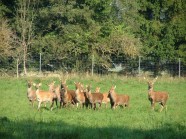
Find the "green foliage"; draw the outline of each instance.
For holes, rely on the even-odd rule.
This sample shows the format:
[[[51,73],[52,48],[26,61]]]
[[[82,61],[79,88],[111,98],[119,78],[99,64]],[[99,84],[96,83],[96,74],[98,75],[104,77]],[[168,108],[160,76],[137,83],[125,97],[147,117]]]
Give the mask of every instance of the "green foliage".
[[[185,42],[185,32],[184,30],[186,29],[185,20],[186,19],[184,15],[185,11],[185,7],[186,5],[184,1],[177,1],[171,0],[173,1],[149,1],[151,2],[146,1],[142,1],[140,13],[141,13],[141,17],[143,18],[142,23],[140,34],[143,39],[143,43],[145,44],[146,48],[144,47],[147,56],[150,57],[161,60],[166,59],[175,59],[175,56],[178,57],[180,56],[176,55],[176,50],[180,48],[179,47],[181,44]],[[182,38],[179,38],[181,34]]]
[[[31,5],[27,10],[25,20],[20,18],[21,9],[20,5],[23,0],[2,0],[0,3],[0,19],[7,19],[11,22],[10,27],[21,41],[24,38],[27,43],[29,57],[36,58],[41,52],[43,56],[43,63],[46,64],[52,61],[57,61],[63,65],[72,65],[73,68],[77,70],[81,69],[83,62],[82,57],[85,57],[91,60],[91,56],[94,55],[96,68],[106,68],[110,66],[109,64],[113,56],[117,57],[118,55],[124,58],[129,58],[133,59],[139,56],[147,57],[158,61],[157,64],[163,60],[168,59],[171,61],[181,57],[186,64],[185,55],[186,17],[186,3],[182,0],[157,1],[141,0],[133,1],[135,0],[86,0],[55,0],[25,1]],[[88,61],[86,69],[82,69],[82,71],[89,69],[91,65]],[[22,34],[30,33],[30,37]]]

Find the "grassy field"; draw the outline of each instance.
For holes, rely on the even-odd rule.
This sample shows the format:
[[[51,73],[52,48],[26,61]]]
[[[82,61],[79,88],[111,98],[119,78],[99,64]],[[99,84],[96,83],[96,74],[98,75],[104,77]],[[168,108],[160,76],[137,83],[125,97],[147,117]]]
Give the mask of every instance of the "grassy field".
[[[131,97],[130,103],[130,107],[125,109],[119,107],[115,110],[102,106],[100,110],[82,109],[74,107],[70,107],[59,109],[56,108],[52,111],[49,110],[49,104],[47,104],[47,108],[42,107],[41,111],[37,111],[37,102],[34,108],[29,104],[26,94],[27,88],[26,78],[22,78],[18,79],[14,78],[0,78],[0,138],[15,138],[22,139],[20,138],[30,139],[37,138],[41,139],[46,138],[69,138],[85,138],[92,139],[105,138],[112,139],[121,138],[132,139],[136,138],[143,139],[156,139],[175,138],[177,139],[186,138],[186,79],[164,78],[159,78],[155,84],[154,89],[157,90],[161,90],[169,92],[170,97],[167,104],[168,106],[168,111],[159,112],[160,105],[156,103],[155,111],[150,110],[150,103],[147,98],[147,84],[143,79],[137,78],[129,78],[116,76],[92,77],[87,78],[83,76],[78,77],[73,77],[66,81],[70,89],[75,89],[74,81],[80,81],[85,84],[91,84],[93,91],[97,86],[101,87],[101,92],[107,92],[112,85],[116,85],[116,92],[127,94]],[[51,77],[49,78],[32,78],[33,81],[43,83],[42,89],[47,91],[47,84],[53,80],[56,80],[59,85],[59,80]]]

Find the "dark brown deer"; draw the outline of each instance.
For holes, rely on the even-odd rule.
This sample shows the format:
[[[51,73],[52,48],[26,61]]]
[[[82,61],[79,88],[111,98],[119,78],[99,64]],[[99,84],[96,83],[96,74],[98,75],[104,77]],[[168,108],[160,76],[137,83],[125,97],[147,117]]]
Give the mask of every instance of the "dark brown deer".
[[[166,107],[166,111],[167,109],[166,103],[169,97],[168,93],[166,92],[158,91],[154,91],[153,87],[155,82],[156,82],[156,81],[158,77],[157,77],[152,81],[150,81],[148,80],[144,77],[145,80],[147,80],[148,87],[148,98],[151,103],[151,106],[154,111],[155,105],[155,103],[160,103],[161,106],[160,111],[161,112],[164,108],[165,107]]]
[[[32,89],[32,82],[31,81],[27,81],[28,88],[27,89],[27,97],[28,99],[31,103],[34,108],[34,103],[36,100],[36,91]]]
[[[68,86],[66,84],[66,80],[65,82],[61,82],[60,91],[60,96],[61,98],[60,107],[64,106],[63,107],[70,103],[71,104],[75,105],[77,103],[75,91],[73,90],[68,90]]]
[[[128,107],[129,105],[129,101],[130,97],[128,95],[122,94],[117,94],[115,91],[116,86],[112,86],[110,90],[109,91],[108,96],[110,99],[111,108],[115,109],[118,105],[119,106]]]
[[[50,108],[52,112],[53,108],[53,106],[55,98],[55,94],[53,92],[47,91],[43,91],[39,89],[42,84],[41,83],[37,84],[33,83],[33,84],[36,88],[36,96],[39,103],[38,104],[38,110],[40,110],[40,107],[43,102],[46,102],[44,103],[48,102],[52,103],[51,104]]]
[[[103,94],[99,93],[91,93],[91,92],[90,88],[86,90],[88,91],[86,94],[88,100],[91,106],[92,109],[92,106],[95,111],[96,107],[96,103],[100,104],[99,105],[100,108],[102,103],[103,98]]]

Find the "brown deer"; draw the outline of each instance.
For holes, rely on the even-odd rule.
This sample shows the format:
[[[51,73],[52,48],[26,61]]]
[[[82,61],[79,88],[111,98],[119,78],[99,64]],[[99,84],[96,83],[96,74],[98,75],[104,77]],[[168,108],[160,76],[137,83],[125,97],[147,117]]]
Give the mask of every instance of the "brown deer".
[[[105,108],[107,108],[107,104],[111,101],[110,100],[108,97],[108,93],[101,93],[103,94],[103,98],[102,103],[105,104]],[[100,93],[100,87],[96,87],[95,93]]]
[[[157,77],[152,81],[150,81],[148,80],[144,77],[145,80],[147,80],[148,87],[148,98],[151,103],[151,106],[154,111],[155,105],[155,103],[160,103],[161,106],[160,111],[161,112],[164,108],[165,106],[167,111],[167,108],[166,103],[169,97],[168,93],[166,92],[154,91],[153,87],[155,82],[156,82],[156,81],[158,77]]]
[[[55,98],[55,94],[53,92],[47,91],[43,91],[39,89],[42,84],[41,83],[37,84],[33,83],[33,84],[36,88],[36,96],[39,103],[38,104],[38,110],[40,110],[41,103],[46,102],[50,102],[51,104],[50,109],[51,107],[51,112],[53,109],[53,105]]]
[[[32,89],[32,82],[31,81],[27,81],[28,88],[27,89],[27,97],[28,99],[31,103],[34,108],[34,103],[36,100],[36,91]]]
[[[56,86],[55,85],[55,81],[51,82],[49,85],[48,83],[49,89],[49,91],[52,93],[54,93],[54,100],[56,103],[57,108],[58,106],[57,105],[57,101],[61,102],[59,101],[61,101],[60,94],[60,85]]]
[[[75,92],[76,96],[77,104],[80,103],[82,108],[86,105],[87,107],[87,102],[88,104],[86,96],[86,91],[83,87],[83,86],[80,82],[76,83],[74,82],[76,87],[76,91]]]
[[[112,108],[114,109],[118,106],[128,107],[129,105],[129,101],[130,97],[127,95],[121,94],[117,94],[115,91],[116,86],[112,86],[110,90],[109,89],[108,98],[110,98],[111,109]]]
[[[91,105],[91,109],[93,105],[93,109],[95,110],[96,108],[96,103],[100,104],[99,105],[100,108],[102,103],[103,98],[103,94],[99,93],[101,92],[97,93],[91,93],[90,87],[88,90],[87,88],[88,93],[87,91],[86,96],[88,100]]]
[[[77,103],[75,91],[73,90],[68,90],[68,86],[66,85],[66,81],[62,82],[61,81],[60,92],[61,102],[60,103],[60,107],[65,106],[69,103],[75,105]]]

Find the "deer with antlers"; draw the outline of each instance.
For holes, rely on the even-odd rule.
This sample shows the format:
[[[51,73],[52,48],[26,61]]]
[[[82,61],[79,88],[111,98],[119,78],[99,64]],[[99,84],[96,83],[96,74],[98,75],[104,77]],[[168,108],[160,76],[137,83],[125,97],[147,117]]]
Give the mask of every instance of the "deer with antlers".
[[[122,94],[117,94],[115,91],[116,86],[112,86],[110,90],[109,89],[108,98],[110,98],[111,109],[112,107],[114,109],[118,106],[128,107],[129,105],[129,101],[130,97],[128,95]]]
[[[147,80],[148,87],[148,98],[151,103],[151,106],[154,111],[155,103],[160,103],[161,106],[160,111],[161,112],[164,108],[165,107],[167,111],[167,108],[166,103],[169,97],[168,93],[166,92],[154,91],[154,84],[156,81],[158,77],[157,77],[152,81],[150,81],[148,80],[144,77],[145,80]]]
[[[77,103],[75,91],[73,90],[69,90],[67,85],[66,84],[66,80],[63,82],[61,82],[60,89],[60,96],[61,98],[60,107],[65,106],[69,103],[75,105]]]

